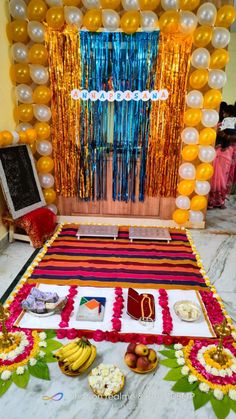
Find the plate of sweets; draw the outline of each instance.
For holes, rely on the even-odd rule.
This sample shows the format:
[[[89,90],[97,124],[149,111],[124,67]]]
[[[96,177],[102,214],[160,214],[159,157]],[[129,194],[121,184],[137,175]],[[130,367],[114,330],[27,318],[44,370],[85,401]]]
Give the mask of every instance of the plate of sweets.
[[[199,306],[195,303],[191,301],[185,300],[181,300],[183,301],[179,301],[174,304],[174,308],[175,312],[180,319],[184,321],[191,322],[197,321],[200,318],[201,314],[201,310]]]
[[[125,384],[125,377],[121,370],[115,365],[111,364],[106,364],[100,363],[97,367],[93,369],[89,375],[88,379],[89,385],[91,389],[98,397],[105,398],[111,397],[119,393],[123,388]]]
[[[30,293],[25,300],[22,301],[21,305],[23,310],[34,316],[39,317],[47,317],[61,312],[67,302],[67,297],[59,297],[57,293],[49,292],[44,292],[35,287],[32,288]]]

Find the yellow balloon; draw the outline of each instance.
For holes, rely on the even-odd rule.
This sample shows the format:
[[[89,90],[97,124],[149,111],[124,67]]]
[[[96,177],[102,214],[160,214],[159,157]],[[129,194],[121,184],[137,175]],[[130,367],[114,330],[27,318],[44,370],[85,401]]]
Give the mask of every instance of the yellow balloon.
[[[64,11],[63,7],[53,7],[49,9],[48,10],[46,14],[46,20],[49,26],[54,29],[57,30],[61,29],[64,24]]]
[[[205,86],[208,81],[208,71],[205,69],[197,69],[191,73],[189,81],[191,87],[198,90]]]
[[[184,117],[184,121],[185,125],[194,127],[198,125],[200,123],[201,119],[202,113],[200,109],[194,109],[190,108],[185,111]]]
[[[212,128],[205,128],[201,130],[199,134],[199,144],[202,145],[211,145],[215,143],[216,137],[216,131]]]
[[[13,136],[11,132],[6,130],[0,132],[0,146],[4,146],[11,145],[13,140]]]
[[[92,9],[90,10],[89,10],[85,13],[83,21],[83,25],[90,31],[95,32],[102,26],[102,15],[101,10],[96,9]]]
[[[207,46],[210,42],[212,38],[213,30],[211,27],[207,26],[200,26],[194,31],[193,36],[193,44],[197,47],[203,47]]]
[[[231,26],[235,19],[236,15],[236,13],[234,7],[231,5],[225,5],[218,9],[217,16],[215,26],[223,27],[227,28],[230,26]]]
[[[210,62],[210,69],[221,69],[225,67],[229,60],[229,54],[227,50],[223,49],[215,49],[211,55]]]
[[[26,122],[28,122],[32,120],[34,116],[33,111],[33,106],[30,104],[24,103],[26,104],[20,104],[16,109],[16,118],[21,121]]]
[[[30,128],[26,130],[27,142],[29,144],[33,144],[35,141],[37,137],[37,133],[35,129],[31,128]]]
[[[140,25],[140,15],[138,11],[132,11],[134,10],[125,12],[121,18],[120,24],[121,28],[125,33],[130,34],[135,33],[138,29]]]
[[[63,4],[66,6],[73,6],[77,7],[76,6],[78,7],[80,5],[81,1],[82,0],[63,0]]]
[[[31,82],[30,71],[29,65],[24,63],[19,63],[12,65],[10,69],[10,74],[11,78],[14,83],[23,83],[27,84]]]
[[[165,33],[170,33],[177,32],[179,28],[179,16],[178,12],[173,10],[170,10],[165,12],[160,16],[159,23],[160,30]]]
[[[190,144],[191,145],[187,145],[183,148],[181,153],[184,160],[187,161],[192,161],[196,159],[198,155],[199,149],[198,145]]]
[[[30,144],[29,145],[31,149],[32,154],[35,154],[36,152],[36,142],[34,142]]]
[[[10,41],[20,42],[25,43],[28,41],[27,22],[23,20],[15,20],[7,24],[7,34]]]
[[[196,195],[191,199],[190,206],[191,210],[196,211],[200,211],[207,207],[207,198],[204,196]]]
[[[141,10],[155,10],[158,6],[160,2],[160,0],[139,0],[139,6]]]
[[[51,130],[50,125],[44,122],[37,122],[34,127],[36,131],[37,135],[37,137],[40,141],[41,139],[45,140],[49,138]]]
[[[33,64],[45,65],[47,62],[48,58],[48,54],[46,49],[44,45],[35,43],[29,50],[28,57],[29,58],[29,62]]]
[[[54,162],[52,158],[48,156],[43,156],[42,158],[41,156],[37,162],[37,169],[39,173],[49,173],[53,170],[54,166]]]
[[[50,88],[44,85],[40,85],[36,87],[33,93],[33,102],[37,104],[47,104],[50,102],[51,98],[51,93]]]
[[[188,221],[189,217],[189,212],[186,210],[180,209],[176,209],[178,210],[175,210],[172,216],[173,220],[178,224],[184,224]]]
[[[45,18],[47,10],[47,7],[43,0],[31,0],[28,5],[27,10],[27,15],[29,20],[38,21],[43,21]]]
[[[212,176],[214,172],[213,166],[211,164],[207,163],[202,163],[198,165],[196,171],[196,179],[201,181],[205,181],[210,179]]]
[[[186,10],[191,11],[198,7],[200,3],[200,0],[180,0],[179,4],[179,8],[182,10]]]
[[[178,191],[180,195],[188,196],[192,194],[194,190],[195,184],[195,182],[191,180],[183,180],[179,182],[178,187]]]
[[[56,194],[55,190],[51,188],[48,188],[43,190],[44,197],[47,204],[51,204],[55,202],[56,200]]]
[[[115,9],[119,8],[121,1],[122,0],[100,0],[100,4],[103,9]]]
[[[19,134],[19,143],[22,144],[26,144],[27,142],[27,136],[25,131],[20,131]]]
[[[213,109],[218,108],[220,104],[222,101],[222,95],[220,91],[215,89],[211,89],[207,91],[204,96],[204,102],[203,107],[206,109]]]

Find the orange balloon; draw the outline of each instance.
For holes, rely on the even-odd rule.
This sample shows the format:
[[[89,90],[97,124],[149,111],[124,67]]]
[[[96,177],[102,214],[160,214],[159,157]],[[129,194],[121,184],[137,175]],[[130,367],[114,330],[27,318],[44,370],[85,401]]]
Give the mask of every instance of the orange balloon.
[[[134,10],[125,12],[121,18],[120,24],[121,28],[125,33],[130,34],[135,33],[138,29],[140,25],[140,15],[138,11],[132,11]]]
[[[27,142],[29,144],[33,144],[35,141],[37,137],[37,133],[35,129],[31,128],[30,128],[26,130]]]
[[[82,0],[63,0],[63,4],[66,6],[73,6],[78,7],[80,5],[81,1]]]
[[[51,188],[48,188],[43,190],[44,197],[47,204],[51,204],[55,202],[56,200],[56,194],[55,190]]]
[[[201,164],[197,166],[196,173],[196,179],[202,181],[209,180],[212,176],[214,172],[213,166],[211,164],[207,163],[201,163]]]
[[[198,125],[200,123],[201,119],[202,113],[200,109],[194,109],[190,108],[185,111],[184,117],[184,121],[185,125],[194,127]]]
[[[37,135],[37,137],[40,141],[41,139],[45,140],[49,138],[51,130],[50,125],[44,122],[37,122],[34,127],[36,131]]]
[[[236,17],[236,13],[234,7],[231,5],[225,5],[218,9],[217,16],[215,26],[223,27],[227,28],[232,25]]]
[[[183,180],[179,182],[178,187],[178,191],[180,195],[188,196],[192,194],[194,190],[195,184],[195,182],[191,180]]]
[[[122,0],[100,0],[100,4],[103,9],[115,9],[119,8],[121,1]]]
[[[189,81],[191,87],[198,90],[205,86],[208,81],[208,71],[205,69],[197,69],[191,73]]]
[[[192,161],[196,159],[198,155],[199,149],[198,145],[190,144],[192,145],[187,145],[183,148],[181,153],[184,160],[187,161]]]
[[[30,104],[24,103],[26,104],[21,104],[17,106],[16,111],[16,115],[17,119],[24,122],[28,122],[32,120],[34,116],[33,111],[33,106]]]
[[[34,143],[29,144],[32,154],[35,154],[36,152],[36,142],[32,142]]]
[[[186,210],[180,209],[176,209],[178,210],[175,210],[172,216],[173,220],[178,224],[184,224],[188,221],[189,217],[189,212]]]
[[[207,207],[207,198],[204,196],[199,195],[195,195],[191,200],[190,205],[191,210],[196,211],[200,211]]]
[[[198,7],[200,3],[200,0],[180,0],[179,4],[179,8],[182,10],[186,10],[191,11]]]
[[[28,41],[27,22],[23,20],[14,20],[7,25],[7,34],[11,42],[12,41],[25,43]]]
[[[41,156],[37,162],[37,169],[39,173],[49,173],[53,170],[54,166],[54,162],[52,158],[48,156]]]
[[[211,27],[207,26],[200,26],[194,31],[193,36],[193,44],[197,47],[203,47],[207,46],[210,42],[212,38],[213,30]]]
[[[220,91],[215,89],[211,89],[205,93],[204,98],[204,102],[203,107],[206,109],[213,109],[218,108],[220,104],[222,101],[222,95]]]
[[[35,43],[29,50],[28,57],[29,58],[29,62],[33,64],[45,65],[47,62],[48,58],[48,54],[46,49],[44,45]]]
[[[45,18],[47,10],[47,7],[43,0],[31,0],[28,5],[27,10],[27,15],[29,20],[38,21],[43,21]]]
[[[64,24],[64,11],[63,7],[53,7],[49,9],[48,10],[46,14],[46,20],[49,26],[54,29],[57,30],[61,29]]]
[[[227,50],[223,49],[215,49],[211,55],[210,60],[210,69],[221,69],[225,67],[229,60],[229,54]]]
[[[28,140],[27,137],[27,136],[25,131],[20,131],[19,133],[18,131],[19,137],[19,143],[24,144],[26,144]]]
[[[199,134],[199,144],[202,145],[211,145],[215,143],[216,137],[216,131],[212,128],[205,128],[201,130]]]
[[[10,74],[11,78],[14,83],[24,83],[28,84],[31,82],[30,71],[29,65],[24,63],[16,63],[18,64],[13,64],[10,69]]]
[[[141,10],[155,10],[158,6],[160,2],[160,0],[139,0],[139,6]]]
[[[95,9],[91,9],[86,12],[83,19],[83,24],[89,31],[96,32],[102,25],[102,15],[101,10]]]
[[[160,16],[159,23],[160,30],[165,33],[170,33],[177,32],[179,28],[179,14],[177,11],[171,10],[169,10],[165,12]]]
[[[1,134],[0,139],[0,145],[3,146],[11,145],[13,140],[13,136],[11,132],[6,130],[5,130],[0,133]]]
[[[43,85],[40,85],[36,87],[33,93],[33,102],[37,104],[47,104],[50,102],[51,98],[51,91],[47,86]]]

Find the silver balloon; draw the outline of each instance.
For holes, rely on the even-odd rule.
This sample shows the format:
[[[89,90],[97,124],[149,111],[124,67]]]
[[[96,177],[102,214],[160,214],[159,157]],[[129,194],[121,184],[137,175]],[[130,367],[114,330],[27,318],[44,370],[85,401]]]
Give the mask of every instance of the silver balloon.
[[[33,92],[31,87],[25,84],[20,84],[15,87],[16,97],[19,102],[24,103],[33,103],[33,97],[32,99]]]
[[[207,2],[201,5],[198,10],[197,13],[198,22],[202,25],[211,26],[213,26],[216,20],[217,14],[217,10],[214,4]]]
[[[200,146],[198,156],[201,162],[204,162],[209,163],[213,161],[215,157],[216,153],[214,147],[210,146]]]
[[[18,124],[16,128],[17,133],[18,132],[23,131],[25,132],[28,128],[29,129],[33,128],[32,124],[25,122],[21,122],[23,123]]]
[[[198,48],[194,50],[191,57],[191,62],[193,67],[198,68],[202,68],[204,69],[209,67],[210,59],[210,55],[209,51],[205,48]]]
[[[38,175],[39,177],[40,185],[44,188],[46,189],[51,188],[54,186],[54,176],[50,173],[43,173]]]
[[[14,145],[18,143],[19,141],[19,137],[20,139],[18,132],[16,131],[11,131],[11,133],[13,137],[12,145],[13,144]]]
[[[195,14],[189,11],[181,11],[180,14],[180,27],[182,31],[182,32],[190,34],[191,33],[196,29],[198,23],[197,18]]]
[[[123,8],[127,11],[132,10],[138,10],[139,8],[139,4],[138,0],[122,0],[122,4]]]
[[[209,192],[211,188],[210,183],[207,181],[199,181],[197,180],[195,184],[195,192],[199,195],[207,195]]]
[[[82,0],[83,5],[88,9],[92,9],[96,8],[95,9],[100,7],[100,3],[99,0]]]
[[[214,28],[211,42],[214,48],[224,48],[229,44],[230,40],[230,33],[228,29],[221,27],[218,27]]]
[[[158,28],[158,18],[156,14],[152,11],[142,11],[141,14],[141,28],[145,31],[152,31]]]
[[[188,179],[192,180],[195,179],[196,171],[195,166],[193,164],[189,163],[183,163],[179,168],[179,173],[180,177],[184,179]]]
[[[177,208],[187,210],[190,208],[190,199],[186,196],[181,195],[177,197],[175,201]]]
[[[188,127],[184,129],[181,134],[182,141],[186,144],[197,144],[198,142],[199,137],[199,133],[197,129],[192,127]]]
[[[161,4],[163,9],[167,11],[168,10],[176,10],[178,9],[178,5],[179,1],[177,0],[161,0]]]
[[[102,11],[102,19],[103,27],[109,31],[114,31],[118,29],[119,27],[120,22],[120,18],[119,14],[115,11],[111,9],[105,9],[103,10]]]
[[[40,104],[34,104],[33,107],[34,115],[37,120],[41,122],[48,122],[51,118],[51,110],[48,106]]]
[[[219,116],[217,111],[216,110],[204,109],[202,112],[202,117],[201,121],[204,127],[215,127],[219,120]]]
[[[49,76],[48,69],[44,67],[41,65],[32,64],[31,66],[30,64],[30,75],[34,83],[41,85],[45,84],[48,82]]]
[[[18,43],[14,43],[11,48],[11,53],[13,60],[19,63],[21,62],[26,63],[28,62],[28,47],[24,44],[20,42],[16,42]]]
[[[226,73],[222,70],[217,69],[213,70],[210,70],[209,72],[208,85],[213,89],[221,89],[225,86],[227,79]]]
[[[39,154],[43,156],[48,156],[52,154],[52,145],[50,141],[44,140],[38,140],[36,143],[36,149]]]
[[[58,212],[58,210],[55,204],[50,204],[46,206],[48,207],[47,208],[52,211],[56,216]]]
[[[187,105],[191,108],[201,108],[203,103],[203,96],[201,92],[197,90],[192,90],[187,94],[186,101]]]
[[[79,28],[81,27],[83,19],[83,14],[79,8],[72,6],[65,6],[64,10],[65,20],[67,24],[72,24]]]
[[[48,6],[53,7],[63,6],[63,0],[45,0],[45,2],[46,2]]]
[[[189,221],[193,223],[199,223],[203,221],[204,217],[203,213],[200,211],[196,211],[190,210],[189,213]]]
[[[12,17],[16,19],[22,20],[26,20],[27,16],[27,8],[26,3],[22,0],[10,0],[9,6],[9,10]]]
[[[29,21],[28,24],[27,28],[28,34],[30,38],[33,42],[39,43],[43,43],[45,39],[45,29],[42,23],[35,21]]]

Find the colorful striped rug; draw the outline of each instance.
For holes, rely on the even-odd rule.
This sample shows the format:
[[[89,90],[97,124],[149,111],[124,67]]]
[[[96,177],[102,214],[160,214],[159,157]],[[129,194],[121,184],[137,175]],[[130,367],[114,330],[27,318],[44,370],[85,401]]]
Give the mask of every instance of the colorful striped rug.
[[[128,232],[126,227],[120,228],[118,240],[103,238],[82,238],[78,240],[76,236],[78,225],[72,224],[66,224],[51,245],[33,272],[29,280],[31,282],[104,287],[112,287],[159,288],[163,286],[166,288],[199,289],[207,288],[204,279],[197,264],[196,258],[192,251],[191,246],[184,230],[170,229],[172,240],[169,244],[164,242],[137,240],[130,242],[128,238]]]

